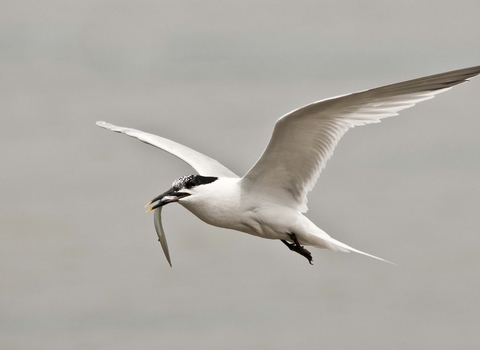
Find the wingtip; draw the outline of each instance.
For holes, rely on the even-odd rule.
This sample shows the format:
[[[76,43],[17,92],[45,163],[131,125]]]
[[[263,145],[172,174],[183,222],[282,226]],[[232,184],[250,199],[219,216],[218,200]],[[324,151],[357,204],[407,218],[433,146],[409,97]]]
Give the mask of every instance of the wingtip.
[[[108,130],[115,131],[120,131],[120,129],[119,127],[112,124],[108,123],[104,121],[97,121],[96,124],[98,126],[104,128]]]

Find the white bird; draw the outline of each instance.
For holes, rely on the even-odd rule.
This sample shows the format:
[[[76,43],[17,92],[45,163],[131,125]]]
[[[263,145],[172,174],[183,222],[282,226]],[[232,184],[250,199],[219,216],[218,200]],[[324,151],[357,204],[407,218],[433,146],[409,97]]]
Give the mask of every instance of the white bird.
[[[266,149],[254,166],[241,178],[214,159],[173,141],[137,130],[113,125],[105,122],[97,122],[98,126],[133,137],[170,153],[192,166],[199,175],[183,176],[174,181],[170,189],[152,200],[147,206],[157,202],[148,211],[155,210],[154,221],[158,237],[170,266],[171,262],[161,220],[161,209],[165,204],[177,202],[205,222],[215,226],[236,230],[264,238],[281,240],[289,249],[302,255],[312,264],[312,256],[304,245],[344,252],[351,251],[384,261],[385,260],[355,249],[331,237],[302,214],[307,211],[307,195],[312,189],[341,137],[352,127],[380,122],[381,119],[397,115],[399,111],[413,106],[419,102],[433,98],[437,94],[444,92],[456,85],[467,81],[480,73],[480,65],[350,94],[317,101],[290,112],[277,120],[272,136]]]

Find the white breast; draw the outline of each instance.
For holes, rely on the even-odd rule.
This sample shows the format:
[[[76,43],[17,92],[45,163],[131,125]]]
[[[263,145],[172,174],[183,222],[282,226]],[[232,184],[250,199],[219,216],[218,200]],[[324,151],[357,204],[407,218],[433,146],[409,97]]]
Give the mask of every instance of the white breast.
[[[240,179],[236,178],[220,178],[212,183],[198,186],[191,190],[192,195],[178,202],[203,221],[212,225],[220,227],[238,230],[241,225],[242,208]]]

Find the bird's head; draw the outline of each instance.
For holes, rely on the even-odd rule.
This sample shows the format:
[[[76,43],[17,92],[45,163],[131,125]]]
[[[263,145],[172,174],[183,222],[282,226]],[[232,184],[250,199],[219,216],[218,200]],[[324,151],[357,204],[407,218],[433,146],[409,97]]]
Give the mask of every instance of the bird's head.
[[[171,188],[167,191],[156,197],[145,206],[149,206],[155,202],[158,202],[146,211],[148,212],[157,208],[173,202],[177,202],[187,197],[192,196],[198,191],[198,187],[204,185],[209,184],[217,180],[219,178],[215,177],[196,175],[189,175],[180,177],[174,181]]]

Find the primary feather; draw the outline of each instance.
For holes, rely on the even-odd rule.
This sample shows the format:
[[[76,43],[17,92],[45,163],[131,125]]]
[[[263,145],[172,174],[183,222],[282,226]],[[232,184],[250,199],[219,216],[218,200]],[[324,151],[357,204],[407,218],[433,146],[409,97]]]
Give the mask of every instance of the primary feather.
[[[101,127],[112,131],[125,134],[138,139],[143,142],[159,148],[179,158],[188,164],[200,174],[204,175],[221,176],[225,177],[238,178],[237,175],[214,159],[209,157],[186,146],[180,144],[171,140],[135,129],[117,126],[103,121],[98,121],[96,124]]]
[[[399,111],[413,106],[419,102],[433,98],[437,94],[448,90],[455,85],[459,84],[480,73],[480,66],[468,68],[430,76],[373,89],[317,101],[286,114],[277,121],[270,142],[261,157],[244,177],[250,181],[256,190],[278,196],[284,204],[303,212],[307,212],[307,194],[314,186],[327,161],[332,155],[335,147],[342,136],[352,127],[379,122],[381,119],[397,115]]]

